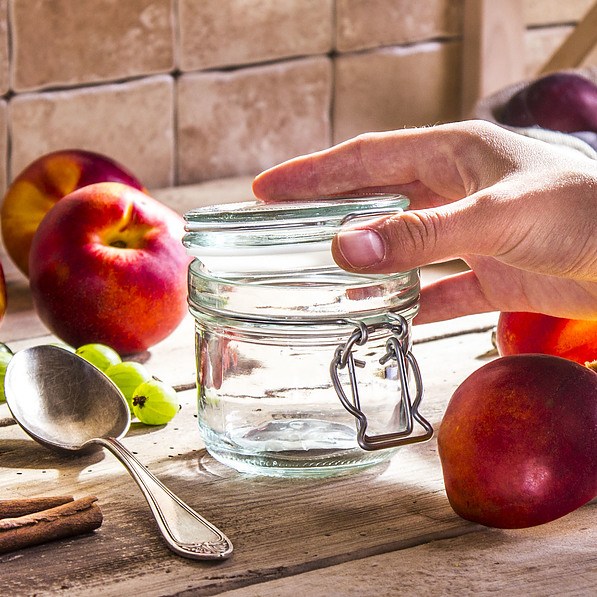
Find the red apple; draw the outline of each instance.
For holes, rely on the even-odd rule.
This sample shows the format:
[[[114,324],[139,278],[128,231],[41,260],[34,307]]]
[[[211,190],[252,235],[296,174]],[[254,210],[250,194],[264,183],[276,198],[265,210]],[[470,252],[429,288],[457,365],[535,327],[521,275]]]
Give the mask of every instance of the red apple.
[[[39,225],[31,246],[29,268],[31,289],[34,305],[41,319],[56,336],[74,346],[90,343],[102,343],[110,346],[121,354],[131,354],[145,350],[170,334],[179,324],[187,310],[186,276],[189,259],[181,242],[184,231],[184,221],[178,214],[141,191],[120,183],[99,183],[81,188],[60,200],[48,213]]]
[[[455,512],[464,518],[488,526],[503,528],[523,528],[545,523],[566,515],[597,496],[597,374],[586,367],[559,357],[535,354],[503,357],[489,363],[474,372],[457,388],[448,405],[438,432],[438,448],[447,496]]]
[[[106,156],[88,151],[73,149],[75,150],[63,150],[47,154],[37,159],[24,169],[14,180],[6,192],[1,212],[1,226],[4,243],[8,254],[22,272],[28,276],[28,263],[30,247],[34,233],[45,215],[59,200],[76,189],[98,182],[120,182],[141,190],[143,186],[135,177],[122,166]]]
[[[554,317],[542,314],[519,312],[502,312],[499,317],[496,334],[496,342],[499,354],[503,356],[526,353],[539,353],[559,356],[583,364],[597,359],[597,320],[574,320]]]

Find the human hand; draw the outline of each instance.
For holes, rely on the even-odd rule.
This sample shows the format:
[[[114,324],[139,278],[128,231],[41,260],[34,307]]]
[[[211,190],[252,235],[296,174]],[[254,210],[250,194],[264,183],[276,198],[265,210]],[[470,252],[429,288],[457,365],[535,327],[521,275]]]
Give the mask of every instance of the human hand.
[[[597,319],[597,163],[585,156],[513,133],[484,121],[470,121],[432,127],[363,135],[321,152],[293,159],[260,174],[252,184],[256,197],[266,201],[300,199],[371,192],[402,193],[411,199],[411,211],[346,226],[334,240],[332,249],[335,260],[344,269],[359,273],[386,273],[403,271],[427,264],[461,257],[472,269],[438,281],[422,289],[418,324],[488,311],[530,311],[577,319]]]

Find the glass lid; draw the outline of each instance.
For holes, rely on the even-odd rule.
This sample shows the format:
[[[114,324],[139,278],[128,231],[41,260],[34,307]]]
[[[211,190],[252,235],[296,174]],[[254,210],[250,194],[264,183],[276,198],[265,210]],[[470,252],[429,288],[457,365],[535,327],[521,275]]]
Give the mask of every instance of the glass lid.
[[[358,197],[338,197],[305,201],[291,201],[275,203],[265,203],[256,201],[216,205],[192,210],[185,214],[185,234],[183,242],[189,254],[197,258],[211,271],[217,272],[278,271],[291,268],[319,267],[333,264],[330,248],[332,239],[344,223],[353,219],[365,219],[406,210],[410,202],[403,195],[369,195]],[[267,257],[266,263],[255,258]]]

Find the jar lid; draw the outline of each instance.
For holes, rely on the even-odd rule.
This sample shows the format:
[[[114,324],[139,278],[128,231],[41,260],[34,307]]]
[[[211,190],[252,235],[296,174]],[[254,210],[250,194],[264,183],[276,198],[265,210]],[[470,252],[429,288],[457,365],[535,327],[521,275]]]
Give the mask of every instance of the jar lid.
[[[188,253],[202,262],[212,272],[235,272],[276,271],[334,265],[330,248],[332,239],[344,223],[352,219],[370,218],[402,211],[408,207],[410,201],[402,195],[369,195],[358,197],[338,197],[309,201],[298,201],[274,203],[265,203],[257,201],[216,205],[192,210],[185,214],[185,234],[183,241]]]

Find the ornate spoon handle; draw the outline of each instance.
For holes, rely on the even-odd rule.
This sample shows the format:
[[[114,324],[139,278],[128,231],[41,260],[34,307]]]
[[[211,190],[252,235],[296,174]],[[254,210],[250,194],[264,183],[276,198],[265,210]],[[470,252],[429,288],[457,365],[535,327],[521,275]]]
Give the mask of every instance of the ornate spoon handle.
[[[91,441],[103,446],[112,452],[124,465],[140,487],[151,509],[160,530],[170,549],[181,556],[193,559],[223,559],[229,557],[233,550],[232,543],[218,528],[202,517],[181,500],[164,485],[123,445],[115,438],[98,438]]]

